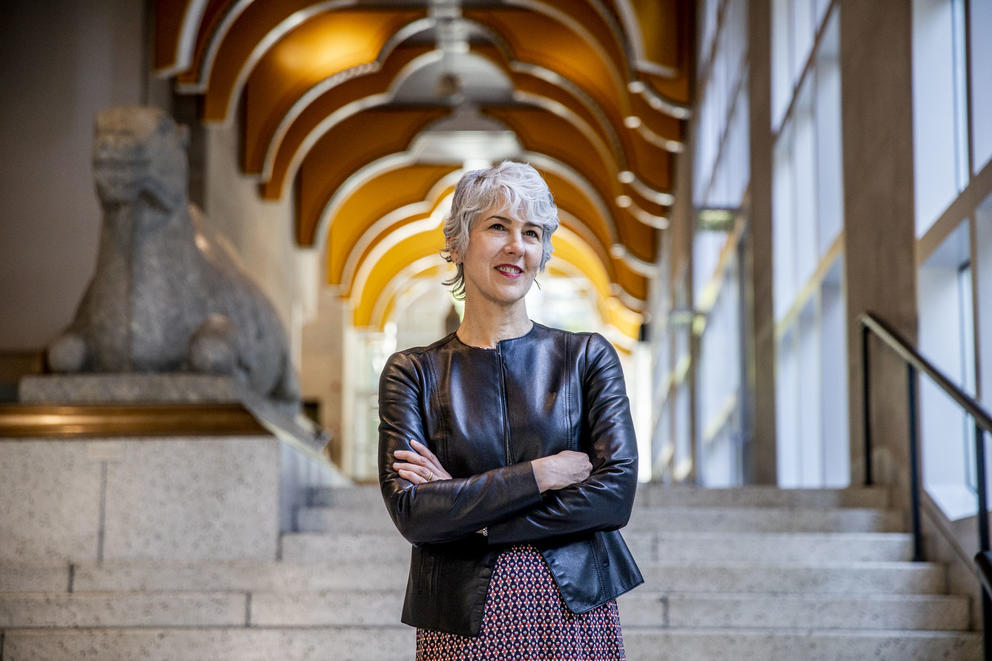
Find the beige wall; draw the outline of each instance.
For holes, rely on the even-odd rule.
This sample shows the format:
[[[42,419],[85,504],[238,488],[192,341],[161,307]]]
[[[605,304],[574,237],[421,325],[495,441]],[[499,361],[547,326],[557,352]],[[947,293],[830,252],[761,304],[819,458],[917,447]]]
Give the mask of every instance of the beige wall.
[[[16,0],[4,2],[0,31],[0,86],[4,91],[0,112],[0,149],[0,182],[0,351],[40,349],[70,321],[95,264],[100,221],[98,202],[93,189],[90,162],[93,117],[98,110],[111,105],[141,103],[144,90],[143,3],[130,0]]]
[[[301,273],[304,267],[298,257],[293,236],[292,207],[289,196],[280,201],[267,201],[258,197],[256,180],[241,174],[238,162],[238,133],[235,125],[206,124],[203,131],[204,140],[203,203],[208,222],[214,231],[226,238],[250,274],[274,303],[295,348],[299,346],[298,316],[302,314],[302,277],[317,277],[309,272]]]

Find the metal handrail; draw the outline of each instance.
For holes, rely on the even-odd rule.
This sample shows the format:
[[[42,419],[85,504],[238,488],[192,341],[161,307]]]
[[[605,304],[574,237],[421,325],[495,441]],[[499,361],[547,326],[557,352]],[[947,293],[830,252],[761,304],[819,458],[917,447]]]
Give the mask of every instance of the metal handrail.
[[[908,342],[886,324],[869,312],[858,317],[861,328],[861,341],[865,485],[872,485],[872,455],[868,337],[873,334],[906,363],[907,369],[911,514],[914,544],[914,561],[923,561],[922,533],[920,520],[917,382],[919,371],[924,374],[958,404],[974,420],[978,513],[977,518],[979,542],[979,550],[974,559],[981,581],[984,654],[986,661],[992,661],[992,557],[990,553],[984,434],[992,431],[992,418],[975,399],[964,392],[926,359]]]
[[[975,399],[967,394],[952,382],[937,368],[924,357],[895,331],[871,313],[864,313],[859,317],[859,322],[869,329],[904,360],[929,377],[979,423],[987,432],[992,432],[992,415],[985,411]]]

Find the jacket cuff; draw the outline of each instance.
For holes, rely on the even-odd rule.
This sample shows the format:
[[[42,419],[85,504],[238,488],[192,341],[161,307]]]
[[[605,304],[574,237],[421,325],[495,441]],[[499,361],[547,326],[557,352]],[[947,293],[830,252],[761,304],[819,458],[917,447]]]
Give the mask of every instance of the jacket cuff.
[[[530,461],[525,461],[505,468],[509,473],[506,478],[513,484],[512,491],[528,501],[524,503],[525,508],[533,507],[539,505],[543,502],[542,496]],[[500,540],[500,531],[506,525],[499,521],[486,527],[485,537],[489,545],[496,545],[503,544]]]

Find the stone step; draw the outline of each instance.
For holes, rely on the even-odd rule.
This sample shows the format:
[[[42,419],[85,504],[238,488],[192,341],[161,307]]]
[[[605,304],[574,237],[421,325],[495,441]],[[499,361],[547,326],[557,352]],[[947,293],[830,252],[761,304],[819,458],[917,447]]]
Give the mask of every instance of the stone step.
[[[789,631],[762,629],[674,629],[630,627],[624,630],[624,642],[628,661],[716,661],[721,660],[774,661],[845,661],[870,658],[874,661],[931,661],[938,659],[961,661],[978,661],[983,658],[981,634],[969,633],[892,630],[799,630]]]
[[[728,488],[711,488],[688,486],[674,486],[658,484],[640,484],[637,491],[635,507],[690,506],[717,507],[842,508],[867,508],[884,509],[891,506],[891,496],[888,488],[876,487],[857,487],[841,489],[782,489],[772,486],[751,486]]]
[[[894,532],[903,530],[902,512],[895,510],[884,510],[857,508],[831,509],[744,507],[674,507],[639,508],[634,511],[626,531],[634,532],[655,530],[674,531],[753,532]],[[381,532],[385,533],[395,528],[384,510],[379,514],[358,510],[324,507],[306,507],[298,510],[297,521],[300,531],[342,534]]]
[[[801,562],[834,561],[894,561],[911,559],[913,551],[912,535],[907,533],[764,533],[684,532],[628,533],[624,530],[624,537],[633,548],[630,537],[648,561],[675,561],[691,563],[699,560],[737,562],[763,561],[770,562],[782,561]]]
[[[905,533],[735,533],[731,535],[719,532],[632,532],[625,529],[622,536],[640,564],[661,561],[697,562],[804,561],[885,561],[908,560],[912,555],[912,537]],[[409,562],[411,545],[397,535],[388,532],[333,536],[321,533],[296,533],[282,535],[282,559],[287,562],[314,563],[330,557],[345,562],[367,561],[376,563]]]
[[[297,592],[321,590],[402,590],[406,584],[408,572],[408,558],[394,562],[374,564],[366,562],[353,563],[341,562],[313,564],[275,563],[257,565],[245,564],[215,564],[207,566],[121,566],[107,565],[78,567],[75,571],[74,591],[204,591],[227,590],[245,592]]]
[[[295,593],[312,591],[401,590],[406,586],[408,563],[404,557],[388,562],[343,562],[307,564],[284,562],[262,564],[242,563],[225,563],[197,566],[107,564],[74,567],[72,593],[206,591]],[[675,561],[641,562],[640,567],[649,589],[691,592],[763,592],[792,593],[806,591],[825,593],[936,593],[945,590],[945,573],[941,565],[906,562],[709,562],[698,559],[690,564]],[[39,579],[35,584],[21,579],[16,589],[0,589],[0,597],[6,593],[70,593],[65,584],[50,587],[54,582],[33,567],[32,574]],[[53,575],[62,577],[66,572],[61,568],[52,568]]]
[[[321,661],[331,657],[338,661],[392,661],[413,658],[415,631],[405,626],[383,627],[257,628],[80,629],[32,630],[17,629],[5,631],[1,653],[3,660],[75,661],[80,658],[97,658],[103,661],[131,660],[158,661],[181,659],[185,661],[259,661],[273,659],[289,661]],[[864,630],[690,629],[628,626],[623,632],[628,661],[715,661],[720,659],[775,661],[833,661],[870,658],[876,661],[929,661],[935,659],[977,661],[983,657],[980,634],[932,631]]]
[[[409,627],[397,624],[387,627],[256,628],[149,628],[26,630],[9,630],[4,633],[1,657],[6,660],[76,661],[81,658],[93,658],[102,661],[174,661],[178,659],[185,661],[315,661],[391,661],[414,658],[415,631]]]
[[[947,591],[945,566],[934,563],[892,562],[855,562],[832,564],[723,564],[686,566],[681,564],[650,564],[641,566],[646,588],[652,590],[672,590],[688,592],[776,593],[869,594],[939,594]]]
[[[248,594],[229,592],[173,592],[165,593],[143,592],[107,592],[101,593],[12,593],[0,594],[0,629],[39,627],[136,627],[159,626],[245,626],[248,603]]]
[[[710,628],[750,628],[767,627],[779,629],[801,628],[830,629],[906,629],[964,631],[969,627],[969,602],[967,597],[942,595],[911,595],[749,594],[711,594],[636,590],[619,598],[621,621],[625,626],[652,626]]]
[[[0,565],[0,593],[9,592],[58,592],[71,590],[71,571],[69,563],[58,566],[20,566]]]
[[[621,598],[623,623],[635,626],[664,626],[710,628],[754,627],[799,628],[966,630],[970,621],[968,598],[943,595],[765,595],[741,594],[664,593],[639,590]],[[394,591],[382,592],[336,592],[258,593],[251,595],[251,626],[392,625],[400,620],[401,593]]]
[[[829,509],[763,507],[672,507],[638,508],[634,510],[626,530],[639,531],[746,532],[899,532],[904,531],[902,511],[859,508]]]
[[[816,577],[815,585],[805,586],[800,581],[786,579],[753,593],[726,593],[670,590],[665,584],[675,583],[663,568],[651,567],[644,586],[624,596],[624,621],[635,625],[717,627],[744,626],[848,628],[871,626],[882,628],[962,629],[968,626],[968,598],[922,593],[939,591],[945,578],[940,566],[904,571],[903,567],[856,572],[841,570]],[[314,589],[246,592],[222,591],[174,591],[41,593],[0,593],[0,629],[42,627],[229,626],[270,626],[389,625],[399,621],[406,577],[400,577],[385,589]],[[729,583],[716,572],[709,589]],[[853,587],[852,593],[832,594],[840,585]],[[789,594],[788,587],[806,588],[805,592]],[[821,584],[831,592],[813,594]],[[665,576],[661,581],[653,581],[652,572]]]
[[[874,508],[888,508],[891,503],[890,491],[882,487],[856,487],[841,489],[782,489],[772,486],[751,486],[727,488],[712,488],[655,484],[640,484],[637,490],[636,507],[676,506],[776,507],[832,508],[841,507]],[[366,508],[385,510],[379,486],[342,487],[323,487],[311,489],[310,504],[314,506],[337,507],[348,509]]]

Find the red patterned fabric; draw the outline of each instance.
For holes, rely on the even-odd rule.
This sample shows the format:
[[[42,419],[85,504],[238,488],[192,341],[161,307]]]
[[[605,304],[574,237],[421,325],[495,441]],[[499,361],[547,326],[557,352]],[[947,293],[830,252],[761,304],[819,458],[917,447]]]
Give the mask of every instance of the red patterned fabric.
[[[568,610],[540,553],[532,545],[517,545],[500,554],[495,564],[485,605],[480,634],[474,638],[423,629],[417,629],[417,661],[616,661],[625,659],[616,601],[611,601],[585,614],[574,614]]]

